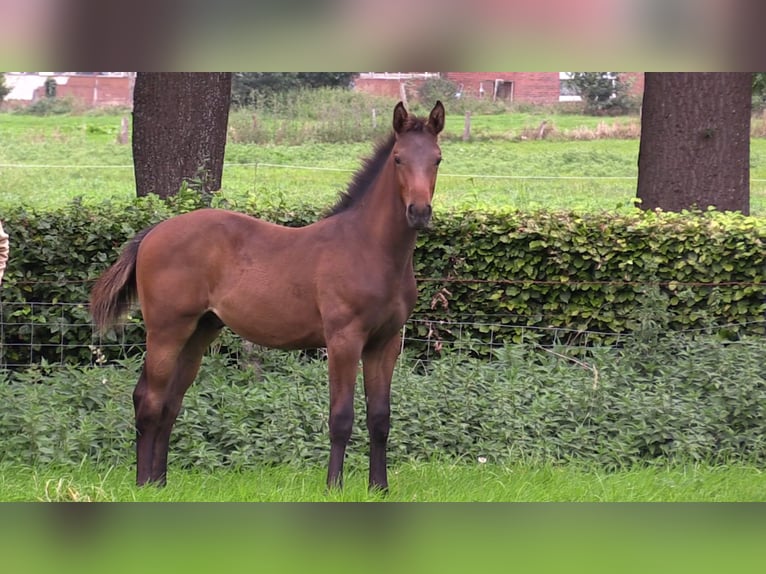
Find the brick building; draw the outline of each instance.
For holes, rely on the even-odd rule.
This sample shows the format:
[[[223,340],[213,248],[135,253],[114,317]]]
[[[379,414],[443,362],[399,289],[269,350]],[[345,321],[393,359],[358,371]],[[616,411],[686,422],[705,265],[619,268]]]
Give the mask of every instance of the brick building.
[[[568,90],[566,82],[568,76],[567,72],[480,72],[382,73],[364,72],[355,81],[355,90],[395,97],[406,96],[416,93],[419,86],[429,78],[442,77],[456,84],[461,95],[510,102],[520,102],[538,104],[551,104],[563,101],[580,100]],[[643,93],[643,73],[625,73],[624,77],[632,79],[631,91],[637,95]]]
[[[105,106],[132,106],[132,93],[136,73],[130,72],[87,73],[62,73],[40,72],[27,73],[17,72],[5,72],[5,83],[11,89],[5,100],[11,103],[24,104],[33,102],[46,96],[45,82],[52,79],[56,82],[56,97],[70,97],[84,105],[96,107]]]

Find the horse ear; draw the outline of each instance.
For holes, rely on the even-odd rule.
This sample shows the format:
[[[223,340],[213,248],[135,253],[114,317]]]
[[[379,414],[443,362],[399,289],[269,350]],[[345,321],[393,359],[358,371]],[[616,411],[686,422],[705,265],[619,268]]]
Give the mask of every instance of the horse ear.
[[[401,133],[403,130],[407,120],[408,114],[401,100],[396,106],[394,110],[393,119],[393,128],[396,133]]]
[[[445,122],[445,111],[443,105],[439,99],[437,101],[429,116],[428,123],[429,126],[435,135],[439,134],[443,129]]]

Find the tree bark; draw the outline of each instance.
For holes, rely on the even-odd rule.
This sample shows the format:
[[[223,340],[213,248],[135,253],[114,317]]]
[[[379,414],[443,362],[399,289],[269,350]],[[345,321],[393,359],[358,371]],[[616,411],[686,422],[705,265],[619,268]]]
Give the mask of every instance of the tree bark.
[[[231,90],[231,73],[139,73],[136,77],[133,102],[133,152],[137,196],[145,196],[151,193],[164,197],[176,194],[184,181],[206,193],[220,189],[221,184]]]
[[[723,211],[738,211],[749,214],[749,156],[752,73],[646,73],[642,110],[637,193],[643,209],[661,208],[667,212],[693,208],[705,209],[711,206]]]

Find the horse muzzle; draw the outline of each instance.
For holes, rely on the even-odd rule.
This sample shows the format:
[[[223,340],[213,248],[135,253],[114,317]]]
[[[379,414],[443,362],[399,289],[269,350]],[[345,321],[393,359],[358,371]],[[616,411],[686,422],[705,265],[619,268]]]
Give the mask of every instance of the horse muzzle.
[[[406,211],[407,223],[412,229],[419,230],[427,228],[430,222],[432,213],[432,208],[430,204],[419,205],[413,204],[409,204]]]

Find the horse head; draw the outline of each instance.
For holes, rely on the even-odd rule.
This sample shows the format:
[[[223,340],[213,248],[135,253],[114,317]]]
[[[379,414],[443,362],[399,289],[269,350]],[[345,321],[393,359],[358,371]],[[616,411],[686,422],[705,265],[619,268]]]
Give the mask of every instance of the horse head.
[[[445,113],[442,103],[437,101],[426,122],[419,120],[408,114],[402,102],[396,105],[393,116],[393,126],[395,134],[395,143],[392,151],[392,155],[408,225],[412,228],[418,230],[426,228],[429,224],[432,212],[431,202],[433,197],[438,169],[442,157],[437,137],[444,127]]]

